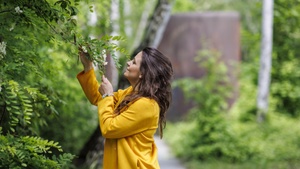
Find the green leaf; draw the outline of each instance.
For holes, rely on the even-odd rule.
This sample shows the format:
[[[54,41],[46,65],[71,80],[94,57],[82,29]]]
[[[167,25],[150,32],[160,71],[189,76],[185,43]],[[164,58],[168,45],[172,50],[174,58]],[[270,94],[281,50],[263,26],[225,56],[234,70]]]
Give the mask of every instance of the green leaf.
[[[67,5],[67,2],[66,1],[62,1],[61,4],[61,8],[66,9]]]
[[[22,113],[19,111],[14,111],[13,113],[17,115],[20,115]]]

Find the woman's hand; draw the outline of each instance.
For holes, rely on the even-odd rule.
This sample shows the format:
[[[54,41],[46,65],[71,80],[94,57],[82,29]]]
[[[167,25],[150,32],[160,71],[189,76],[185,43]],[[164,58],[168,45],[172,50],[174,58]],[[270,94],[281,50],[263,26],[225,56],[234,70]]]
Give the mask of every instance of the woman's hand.
[[[112,85],[107,78],[103,75],[102,78],[102,82],[98,90],[102,95],[107,94],[112,95],[113,93],[113,89]]]
[[[93,68],[93,64],[92,61],[91,61],[86,57],[90,54],[84,52],[80,46],[79,48],[79,54],[80,60],[83,65],[84,69],[84,72],[86,72],[92,69]]]

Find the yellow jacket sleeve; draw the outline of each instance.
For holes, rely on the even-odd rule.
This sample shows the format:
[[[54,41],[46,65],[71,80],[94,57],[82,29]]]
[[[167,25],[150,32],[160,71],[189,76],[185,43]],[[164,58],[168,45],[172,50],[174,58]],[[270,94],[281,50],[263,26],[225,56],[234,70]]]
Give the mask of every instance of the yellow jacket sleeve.
[[[98,112],[101,131],[103,136],[107,138],[121,138],[125,137],[145,131],[145,130],[157,128],[158,121],[159,115],[159,107],[156,101],[146,98],[141,98],[130,105],[127,110],[123,111],[117,116],[113,113],[114,107],[113,101],[113,97],[108,97],[98,102]]]
[[[98,82],[95,76],[94,69],[92,69],[87,72],[81,71],[77,76],[77,78],[86,96],[90,102],[91,104],[96,105],[102,98],[102,96],[98,90],[99,86]]]
[[[101,99],[102,101],[102,94],[98,91],[99,85],[95,75],[94,69],[91,69],[91,70],[85,73],[84,71],[80,72],[77,76],[77,78],[86,96],[90,102],[92,104],[97,106],[98,103]],[[133,87],[129,87],[125,90],[118,90],[118,91],[113,93],[114,102],[114,106],[115,104],[127,94],[131,92],[132,88]]]

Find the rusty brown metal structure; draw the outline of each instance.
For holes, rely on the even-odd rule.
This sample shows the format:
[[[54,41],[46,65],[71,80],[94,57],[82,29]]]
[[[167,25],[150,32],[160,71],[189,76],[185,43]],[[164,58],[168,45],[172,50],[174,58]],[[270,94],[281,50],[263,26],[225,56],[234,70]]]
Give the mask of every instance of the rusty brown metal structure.
[[[173,65],[174,73],[174,80],[186,77],[201,78],[204,74],[204,70],[200,68],[197,63],[195,63],[194,58],[200,50],[206,48],[218,51],[221,55],[221,60],[223,60],[228,68],[230,81],[234,89],[234,96],[228,100],[228,101],[231,106],[238,94],[237,68],[232,65],[232,63],[236,63],[240,61],[240,31],[239,14],[235,12],[207,12],[203,13],[197,12],[199,13],[189,13],[175,14],[171,16],[167,25],[158,49],[168,56],[170,58]],[[185,102],[183,94],[180,89],[173,89],[173,100],[167,116],[168,120],[179,120],[187,113],[191,106],[191,103]]]

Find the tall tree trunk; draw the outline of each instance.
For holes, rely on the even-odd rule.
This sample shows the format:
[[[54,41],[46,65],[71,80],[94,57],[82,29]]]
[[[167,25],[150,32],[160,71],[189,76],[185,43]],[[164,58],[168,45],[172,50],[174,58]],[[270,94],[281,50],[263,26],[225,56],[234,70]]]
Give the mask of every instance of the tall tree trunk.
[[[112,0],[111,3],[111,16],[110,16],[112,23],[112,30],[111,34],[112,36],[116,36],[119,35],[120,30],[119,23],[120,14],[119,9],[119,0]],[[108,64],[106,68],[106,75],[112,84],[114,89],[116,89],[118,85],[118,70],[115,66],[114,60],[109,56],[107,59]],[[114,43],[119,46],[119,42],[117,41],[112,42]],[[119,57],[119,52],[118,53],[117,51],[116,56]],[[109,53],[106,55],[110,55]]]
[[[141,18],[137,29],[136,30],[135,36],[133,41],[133,45],[131,47],[130,51],[131,51],[135,50],[136,47],[140,45],[141,41],[142,37],[143,39],[143,34],[145,31],[145,29],[148,23],[148,22],[147,18],[148,20],[150,13],[151,15],[151,11],[149,10],[144,10],[141,16]],[[145,7],[149,8],[153,6],[153,2],[151,1],[146,1]]]
[[[149,19],[146,28],[142,41],[138,47],[134,51],[131,56],[133,56],[145,47],[150,46],[157,47],[158,44],[161,38],[171,13],[171,5],[168,0],[158,0],[156,6],[152,15]],[[104,140],[98,126],[92,135],[81,150],[79,156],[73,163],[77,166],[81,166],[100,165],[102,159],[101,157],[103,153],[103,140]],[[119,80],[119,88],[125,88],[128,84],[127,80],[122,76]]]
[[[148,20],[145,32],[144,33],[143,37],[139,45],[133,51],[131,55],[131,59],[132,58],[139,52],[144,48],[149,46],[152,47],[157,47],[163,35],[166,26],[170,17],[171,13],[171,11],[174,0],[158,0],[153,13],[151,17]],[[128,82],[124,76],[121,76],[119,82],[119,88],[124,88],[128,86]]]
[[[262,122],[265,120],[268,109],[268,102],[269,92],[271,77],[271,71],[272,51],[272,47],[273,25],[273,0],[264,0],[263,3],[263,8],[262,12],[263,16],[262,21],[262,34],[261,49],[260,64],[259,77],[258,86],[257,107],[257,118],[258,122]]]
[[[143,49],[145,47],[149,46],[153,47],[157,47],[160,41],[165,29],[167,23],[169,19],[171,14],[171,10],[173,1],[171,0],[158,0],[156,6],[152,15],[149,19],[146,28],[143,38],[140,44],[134,51],[132,55],[133,56]]]

